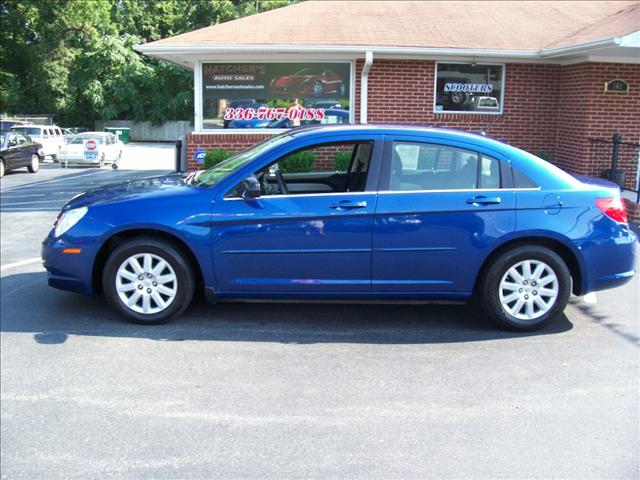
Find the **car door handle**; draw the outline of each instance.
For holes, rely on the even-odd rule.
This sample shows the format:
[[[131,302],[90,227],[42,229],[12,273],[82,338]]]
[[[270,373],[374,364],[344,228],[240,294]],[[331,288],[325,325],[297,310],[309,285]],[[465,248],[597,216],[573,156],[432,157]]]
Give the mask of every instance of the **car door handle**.
[[[476,196],[478,197],[474,197],[467,200],[467,204],[482,205],[494,204],[498,204],[502,202],[500,197],[494,197]]]
[[[357,202],[346,200],[341,201],[330,205],[330,208],[335,209],[342,209],[349,210],[354,209],[365,208],[367,205],[366,201]]]

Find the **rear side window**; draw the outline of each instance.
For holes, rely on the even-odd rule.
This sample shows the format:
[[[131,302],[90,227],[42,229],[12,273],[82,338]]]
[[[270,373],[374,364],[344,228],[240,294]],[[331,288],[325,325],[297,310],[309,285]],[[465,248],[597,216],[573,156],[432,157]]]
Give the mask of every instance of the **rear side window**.
[[[392,149],[392,158],[389,185],[391,191],[455,190],[488,189],[496,189],[501,188],[501,166],[498,160],[476,152],[451,146],[433,144],[406,142],[394,142]]]
[[[513,179],[514,184],[514,188],[535,188],[539,186],[534,183],[528,177],[516,168],[512,167]]]

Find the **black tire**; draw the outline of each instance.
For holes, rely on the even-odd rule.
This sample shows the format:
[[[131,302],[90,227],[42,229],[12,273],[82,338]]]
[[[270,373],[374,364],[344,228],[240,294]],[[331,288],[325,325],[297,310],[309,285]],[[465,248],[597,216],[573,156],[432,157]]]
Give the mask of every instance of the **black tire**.
[[[33,154],[32,156],[31,163],[27,168],[30,173],[36,173],[39,171],[40,167],[40,159],[38,155],[37,154]]]
[[[453,92],[449,93],[449,103],[454,106],[459,107],[463,105],[466,102],[467,98],[467,94],[464,92]]]
[[[133,323],[146,324],[160,324],[183,313],[188,307],[194,295],[195,283],[193,269],[185,255],[171,243],[149,237],[140,237],[125,242],[116,248],[109,256],[102,273],[102,284],[105,297],[126,320]],[[149,253],[162,259],[169,264],[175,273],[177,286],[175,296],[169,306],[157,313],[146,314],[134,311],[121,300],[116,287],[116,279],[119,268],[132,255]]]
[[[480,279],[479,292],[480,303],[486,315],[492,320],[501,326],[515,331],[533,331],[541,328],[560,316],[568,303],[571,292],[571,278],[569,270],[566,264],[560,256],[549,248],[527,245],[522,245],[514,248],[503,253],[490,264],[485,273],[484,278]],[[542,262],[555,274],[557,281],[557,296],[554,302],[544,314],[540,314],[541,308],[534,314],[538,317],[531,319],[523,319],[515,317],[507,309],[515,310],[515,304],[504,307],[500,299],[500,285],[503,278],[512,267],[526,260]],[[535,283],[530,283],[523,292],[520,288],[517,293],[521,293],[529,298],[533,293],[537,294]]]

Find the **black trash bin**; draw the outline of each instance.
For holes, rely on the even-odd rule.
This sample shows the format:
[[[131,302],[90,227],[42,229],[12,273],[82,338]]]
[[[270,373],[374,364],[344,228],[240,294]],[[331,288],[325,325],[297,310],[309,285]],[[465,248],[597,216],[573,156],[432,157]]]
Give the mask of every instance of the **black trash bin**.
[[[626,177],[626,172],[622,169],[615,169],[607,168],[602,173],[602,178],[610,180],[619,185],[621,189],[624,189]]]

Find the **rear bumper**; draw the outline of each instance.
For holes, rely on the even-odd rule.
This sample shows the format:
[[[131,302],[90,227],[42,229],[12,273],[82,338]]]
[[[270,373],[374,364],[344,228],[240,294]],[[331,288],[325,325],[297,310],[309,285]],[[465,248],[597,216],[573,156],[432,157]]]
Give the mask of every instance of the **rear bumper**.
[[[627,228],[621,228],[619,235],[609,239],[605,242],[600,242],[582,247],[586,271],[590,273],[584,276],[581,294],[617,287],[629,282],[636,273],[639,250],[638,238],[636,234]]]

